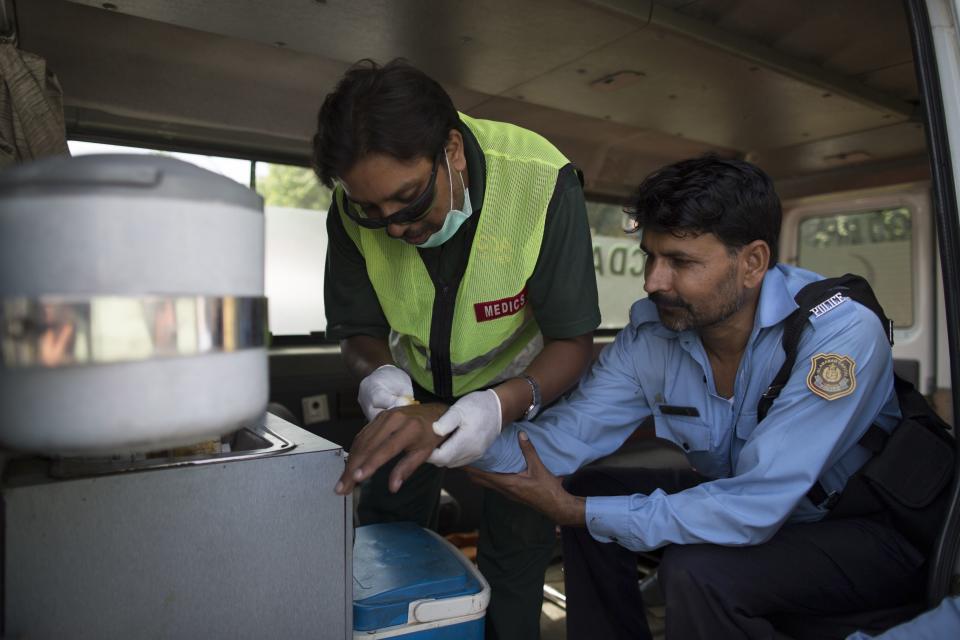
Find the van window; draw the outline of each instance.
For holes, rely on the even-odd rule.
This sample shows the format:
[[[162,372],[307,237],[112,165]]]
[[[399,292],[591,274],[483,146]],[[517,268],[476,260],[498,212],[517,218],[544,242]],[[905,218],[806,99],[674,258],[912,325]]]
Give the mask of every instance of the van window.
[[[914,325],[914,303],[912,253],[912,215],[907,206],[869,211],[842,213],[808,217],[800,222],[797,252],[797,262],[799,266],[829,277],[852,273],[863,275],[871,284],[882,306],[897,328],[905,328]]]
[[[639,234],[626,232],[631,222],[624,212],[622,204],[610,204],[587,201],[588,218],[592,236],[594,264],[596,274],[601,315],[601,329],[620,329],[628,323],[630,306],[638,299],[646,296],[643,287],[643,255],[639,247]]]
[[[256,166],[256,190],[264,198],[266,221],[266,294],[269,299],[270,332],[276,335],[303,335],[324,331],[326,326],[323,292],[325,261],[327,246],[326,215],[331,199],[331,191],[319,183],[312,170],[304,167],[258,162]]]

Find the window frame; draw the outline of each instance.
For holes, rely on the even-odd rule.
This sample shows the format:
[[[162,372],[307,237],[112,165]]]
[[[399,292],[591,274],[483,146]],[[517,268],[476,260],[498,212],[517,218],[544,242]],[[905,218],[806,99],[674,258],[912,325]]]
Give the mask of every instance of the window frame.
[[[885,207],[860,208],[853,210],[844,209],[831,213],[806,212],[796,220],[797,236],[793,247],[794,253],[794,264],[805,269],[817,271],[806,266],[799,264],[800,256],[802,252],[802,234],[800,230],[804,223],[813,219],[824,219],[870,214],[890,210],[906,210],[909,215],[911,224],[910,229],[910,254],[909,258],[911,271],[916,256],[917,244],[914,240],[913,233],[917,217],[914,210],[909,206],[903,206]],[[913,276],[910,283],[911,303],[910,310],[911,324],[895,326],[894,329],[905,330],[912,329],[917,326],[916,313],[919,302],[919,296],[916,290],[917,278]],[[832,274],[838,276],[844,274]]]
[[[874,191],[844,192],[794,201],[785,206],[780,241],[780,261],[799,267],[800,243],[801,239],[800,230],[802,223],[813,218],[869,213],[889,209],[904,208],[909,211],[911,222],[911,269],[922,256],[930,255],[934,248],[929,201],[929,185],[925,183],[911,183]],[[895,328],[895,334],[907,339],[917,331],[924,321],[920,312],[922,287],[929,285],[932,275],[923,270],[912,269],[911,295],[913,321],[911,325]]]
[[[928,384],[936,375],[936,336],[938,322],[936,303],[939,285],[936,276],[939,261],[934,230],[934,215],[930,195],[930,183],[923,181],[906,183],[878,189],[844,192],[793,200],[785,204],[780,240],[780,262],[797,266],[800,224],[806,219],[828,215],[838,215],[901,207],[910,210],[912,229],[911,260],[913,323],[910,327],[894,327],[894,359],[915,360],[920,363],[920,388],[926,393]]]

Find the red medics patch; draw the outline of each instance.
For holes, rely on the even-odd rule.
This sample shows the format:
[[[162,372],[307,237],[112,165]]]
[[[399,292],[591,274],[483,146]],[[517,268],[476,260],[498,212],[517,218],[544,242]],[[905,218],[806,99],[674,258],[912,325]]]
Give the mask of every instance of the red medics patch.
[[[483,322],[493,320],[518,313],[527,304],[527,293],[526,286],[523,290],[514,296],[493,301],[476,303],[474,305],[475,314],[477,322]]]

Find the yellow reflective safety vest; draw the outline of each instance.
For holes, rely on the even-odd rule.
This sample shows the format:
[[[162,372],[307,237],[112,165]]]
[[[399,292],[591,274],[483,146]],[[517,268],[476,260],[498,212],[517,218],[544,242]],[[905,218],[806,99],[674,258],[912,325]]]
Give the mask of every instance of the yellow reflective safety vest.
[[[531,310],[526,285],[538,260],[543,237],[546,214],[555,189],[560,169],[570,163],[555,147],[536,133],[505,123],[474,119],[462,114],[460,119],[475,137],[484,156],[486,172],[482,211],[475,211],[477,228],[460,282],[435,283],[414,246],[390,237],[384,229],[363,229],[343,213],[346,203],[339,185],[334,194],[345,229],[365,259],[366,270],[391,329],[390,348],[396,364],[408,372],[420,386],[448,401],[521,373],[543,347],[542,335]]]

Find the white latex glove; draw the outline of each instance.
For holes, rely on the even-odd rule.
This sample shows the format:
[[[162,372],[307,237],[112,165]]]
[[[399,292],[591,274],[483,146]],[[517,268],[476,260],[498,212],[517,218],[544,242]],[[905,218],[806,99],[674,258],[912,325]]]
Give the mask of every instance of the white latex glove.
[[[379,413],[390,408],[412,404],[414,400],[412,382],[408,374],[394,365],[383,365],[364,378],[359,385],[358,401],[362,410],[368,421],[372,421]]]
[[[454,467],[466,465],[482,456],[501,431],[501,403],[495,391],[489,389],[482,391],[476,391],[463,396],[444,413],[433,425],[434,432],[440,436],[452,435],[430,455],[427,461],[437,466]]]

